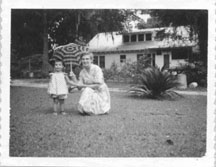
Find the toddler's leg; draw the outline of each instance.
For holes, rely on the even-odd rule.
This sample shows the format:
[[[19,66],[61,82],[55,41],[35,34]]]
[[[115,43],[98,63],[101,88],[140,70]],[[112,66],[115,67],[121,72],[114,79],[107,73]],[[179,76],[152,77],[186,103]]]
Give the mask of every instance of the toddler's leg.
[[[58,107],[59,102],[57,98],[54,98],[53,101],[53,105],[54,115],[57,115]]]
[[[64,112],[64,99],[59,99],[60,109],[62,115],[63,115],[67,114]]]

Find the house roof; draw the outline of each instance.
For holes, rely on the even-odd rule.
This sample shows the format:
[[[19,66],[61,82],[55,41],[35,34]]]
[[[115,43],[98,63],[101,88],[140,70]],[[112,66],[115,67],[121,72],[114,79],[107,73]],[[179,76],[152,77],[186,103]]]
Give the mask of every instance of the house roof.
[[[123,35],[117,32],[113,32],[112,34],[110,33],[100,33],[95,36],[89,43],[89,50],[95,53],[100,53],[113,52],[111,53],[118,52],[141,52],[150,49],[161,49],[170,48],[187,47],[191,47],[196,45],[196,41],[184,40],[177,40],[173,41],[172,39],[165,39],[161,41],[152,40],[154,41],[133,42],[123,43]],[[154,28],[150,29],[146,29],[142,31],[140,30],[130,33],[147,32],[153,32],[158,31],[163,29],[165,28]],[[190,34],[189,33],[181,32],[180,34],[185,37]],[[168,28],[167,27],[166,31],[172,31],[172,29]]]
[[[140,29],[134,28],[133,31],[128,31],[122,32],[122,34],[126,34],[141,33],[155,32],[163,30],[167,27],[161,27],[159,28],[150,28]]]

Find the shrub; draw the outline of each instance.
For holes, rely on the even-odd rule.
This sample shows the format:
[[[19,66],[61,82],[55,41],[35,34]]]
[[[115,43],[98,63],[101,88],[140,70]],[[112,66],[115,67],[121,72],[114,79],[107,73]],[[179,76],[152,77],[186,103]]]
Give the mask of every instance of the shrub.
[[[131,79],[133,83],[139,83],[139,75],[141,75],[144,70],[150,67],[151,67],[150,62],[150,58],[148,57],[142,56],[142,58],[141,56],[137,62],[127,63],[122,67],[120,73],[121,77],[126,78],[127,78]]]
[[[148,67],[142,72],[143,73],[138,75],[140,83],[141,84],[132,86],[129,92],[135,95],[151,98],[158,99],[169,97],[167,98],[173,98],[181,95],[178,94],[174,91],[171,89],[173,88],[179,85],[179,84],[176,77],[172,75],[168,72],[163,71],[156,67]]]
[[[189,63],[182,65],[180,65],[180,66],[173,69],[170,69],[170,71],[176,71],[178,73],[182,73],[186,74],[187,78],[187,81],[189,84],[193,82],[197,82],[199,86],[205,86],[206,88],[207,84],[207,69],[203,64],[201,61],[197,61],[193,63]]]
[[[119,77],[119,67],[118,66],[114,61],[109,69],[103,69],[104,79],[107,80],[111,79],[114,80]]]

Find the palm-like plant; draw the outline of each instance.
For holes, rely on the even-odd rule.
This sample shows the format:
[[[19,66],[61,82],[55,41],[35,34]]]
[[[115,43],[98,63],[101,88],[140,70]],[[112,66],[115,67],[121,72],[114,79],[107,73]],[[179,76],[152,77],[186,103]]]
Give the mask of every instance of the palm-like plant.
[[[135,95],[152,98],[156,99],[160,99],[166,97],[172,98],[180,96],[180,95],[171,89],[179,85],[179,83],[176,77],[169,73],[165,71],[163,71],[156,67],[150,67],[141,72],[143,73],[138,75],[140,83],[141,84],[132,86],[129,92]]]

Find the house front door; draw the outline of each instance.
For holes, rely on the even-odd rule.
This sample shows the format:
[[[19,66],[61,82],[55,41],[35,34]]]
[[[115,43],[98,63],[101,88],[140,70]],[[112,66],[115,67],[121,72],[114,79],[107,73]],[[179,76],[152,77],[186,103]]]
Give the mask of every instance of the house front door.
[[[164,69],[165,69],[169,68],[170,64],[170,58],[169,54],[164,54]]]

